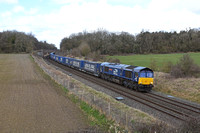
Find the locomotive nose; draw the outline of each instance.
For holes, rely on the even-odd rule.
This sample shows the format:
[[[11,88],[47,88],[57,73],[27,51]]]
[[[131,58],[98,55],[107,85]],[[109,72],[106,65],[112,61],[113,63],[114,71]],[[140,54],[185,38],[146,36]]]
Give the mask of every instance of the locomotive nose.
[[[153,78],[139,78],[139,80],[138,84],[147,85],[153,84]]]

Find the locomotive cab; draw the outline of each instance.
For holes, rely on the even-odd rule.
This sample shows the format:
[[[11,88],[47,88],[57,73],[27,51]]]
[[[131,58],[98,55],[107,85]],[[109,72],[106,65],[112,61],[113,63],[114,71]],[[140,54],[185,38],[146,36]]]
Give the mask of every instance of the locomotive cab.
[[[153,78],[154,74],[153,76],[153,71],[149,70],[144,70],[140,71],[138,84],[149,85],[153,85]]]
[[[148,68],[142,67],[138,68],[136,68],[135,71],[137,74],[137,78],[136,76],[137,80],[135,81],[138,81],[138,89],[141,91],[147,91],[147,92],[151,90],[153,86],[153,82],[154,74],[152,70]]]

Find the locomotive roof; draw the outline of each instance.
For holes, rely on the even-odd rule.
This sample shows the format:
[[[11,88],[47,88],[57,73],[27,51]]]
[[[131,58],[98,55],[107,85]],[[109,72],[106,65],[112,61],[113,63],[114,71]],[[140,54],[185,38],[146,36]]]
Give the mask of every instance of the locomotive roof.
[[[119,69],[125,69],[130,66],[132,65],[121,64],[117,63],[116,63],[102,62],[104,63],[101,63],[101,66],[105,66],[104,65],[108,67],[113,67]]]
[[[118,69],[122,69],[132,71],[133,70],[135,72],[139,72],[144,69],[147,70],[153,71],[150,69],[150,68],[138,66],[135,66],[123,64],[114,63],[104,62],[100,64],[102,65],[101,66],[113,67]]]
[[[137,67],[135,68],[134,69],[135,72],[139,72],[144,69],[147,70],[153,71],[149,68],[145,67]]]

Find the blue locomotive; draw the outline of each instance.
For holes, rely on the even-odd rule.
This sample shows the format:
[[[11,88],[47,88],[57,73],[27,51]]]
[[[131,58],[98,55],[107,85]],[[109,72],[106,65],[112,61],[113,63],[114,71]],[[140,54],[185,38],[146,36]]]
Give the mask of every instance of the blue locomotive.
[[[113,63],[105,62],[101,63],[88,61],[84,60],[80,60],[72,58],[59,56],[54,54],[55,53],[51,53],[50,56],[51,59],[72,68],[77,69],[84,72],[97,76],[108,81],[114,82],[125,86],[125,87],[137,90],[138,91],[143,91],[147,92],[151,91],[151,90],[153,86],[154,75],[153,71],[149,68],[145,67],[135,66],[123,64]]]

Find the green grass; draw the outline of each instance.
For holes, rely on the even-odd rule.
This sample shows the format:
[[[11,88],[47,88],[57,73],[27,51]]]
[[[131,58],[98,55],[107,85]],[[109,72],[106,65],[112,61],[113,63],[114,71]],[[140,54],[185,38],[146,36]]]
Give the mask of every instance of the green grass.
[[[94,119],[89,123],[94,126],[98,125],[98,126],[106,131],[109,131],[110,126],[114,124],[114,121],[110,120],[108,120],[104,114],[102,114],[97,110],[93,108],[89,105],[82,101],[81,100],[80,105],[81,109],[88,115]]]
[[[151,60],[155,60],[156,62],[157,67],[160,68],[161,68],[164,62],[166,62],[170,61],[174,64],[178,62],[177,61],[186,53],[178,53],[176,54],[154,54],[140,55],[136,55],[120,56],[107,56],[107,58],[115,58],[119,59],[122,64],[126,64],[130,65],[139,66],[149,67],[151,62],[153,61]],[[188,53],[194,61],[196,64],[200,65],[200,53]]]

